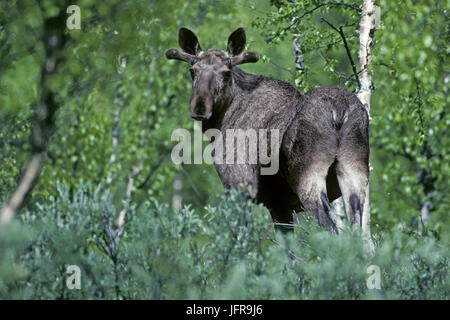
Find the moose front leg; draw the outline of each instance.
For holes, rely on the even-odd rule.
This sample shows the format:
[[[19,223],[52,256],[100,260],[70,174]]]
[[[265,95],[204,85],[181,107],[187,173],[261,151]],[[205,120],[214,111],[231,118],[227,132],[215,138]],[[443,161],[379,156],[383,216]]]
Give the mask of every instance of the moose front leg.
[[[256,203],[263,203],[269,211],[275,226],[275,229],[284,233],[293,231],[293,212],[298,210],[300,204],[297,197],[288,184],[278,172],[276,175],[261,175],[259,169],[255,166],[238,164],[240,165],[216,166],[217,171],[225,189],[235,189],[243,192]]]
[[[215,166],[221,181],[225,190],[230,189],[235,189],[241,191],[245,193],[254,201],[256,201],[256,196],[258,193],[258,169],[256,165],[242,164],[235,164],[231,165],[223,164],[216,164]],[[247,188],[243,187],[247,185]]]

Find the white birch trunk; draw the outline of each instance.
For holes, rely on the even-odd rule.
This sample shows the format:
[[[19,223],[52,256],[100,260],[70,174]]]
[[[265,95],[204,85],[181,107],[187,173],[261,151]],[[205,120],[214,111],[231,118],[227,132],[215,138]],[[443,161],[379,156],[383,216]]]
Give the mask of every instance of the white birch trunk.
[[[294,38],[292,41],[292,46],[293,50],[295,67],[296,73],[303,74],[305,73],[304,60],[303,53],[301,47],[301,38],[300,34],[296,33],[295,30],[292,30]],[[295,18],[291,19],[291,24],[294,24],[294,20]]]
[[[375,13],[376,7],[373,0],[363,0],[359,32],[359,77],[361,86],[357,94],[358,97],[366,109],[370,119],[370,102],[372,87],[372,78],[367,68],[371,61],[371,49],[373,42],[372,35],[376,26],[375,19]],[[369,184],[367,184],[366,191],[365,202],[363,206],[362,227],[363,238],[366,240],[368,249],[371,251],[373,250],[373,243],[371,239],[370,222],[370,209]]]
[[[131,169],[128,177],[128,181],[125,194],[125,199],[128,203],[131,200],[135,179],[138,174],[139,174],[141,165],[141,161],[139,157],[137,164],[134,164]],[[119,239],[123,232],[125,221],[125,217],[127,213],[127,208],[124,206],[120,212],[116,222],[117,226],[117,236]]]
[[[0,210],[0,227],[6,227],[13,219],[20,209],[26,197],[31,191],[40,174],[46,152],[46,147],[49,137],[49,133],[53,128],[53,121],[49,121],[54,115],[58,107],[54,99],[54,92],[48,88],[47,82],[48,78],[54,74],[60,59],[58,53],[64,48],[64,38],[61,31],[66,27],[62,24],[55,25],[46,23],[47,19],[43,24],[45,26],[43,34],[46,36],[43,38],[45,57],[41,70],[40,88],[40,94],[35,117],[36,122],[33,127],[31,134],[31,145],[32,153],[23,174],[17,187],[5,204]],[[60,13],[60,18],[63,13]]]
[[[10,223],[21,206],[26,196],[31,190],[35,181],[39,175],[43,160],[44,156],[44,153],[37,153],[32,155],[30,160],[27,165],[25,172],[17,188],[14,192],[10,197],[8,201],[5,205],[0,211],[0,227],[5,226]]]
[[[335,224],[339,234],[340,233],[344,230],[345,227],[346,215],[344,204],[343,197],[341,196],[332,203],[332,209],[330,212],[330,218],[332,219]]]
[[[116,162],[117,155],[117,151],[119,139],[119,127],[120,117],[123,110],[120,105],[121,104],[120,95],[119,91],[121,86],[122,80],[122,74],[126,66],[126,59],[120,59],[120,56],[118,57],[120,65],[118,69],[119,76],[113,103],[115,107],[114,114],[114,121],[111,138],[112,152],[109,159],[110,166]],[[109,190],[111,184],[113,180],[112,170],[110,170],[107,175],[106,180],[106,186]]]
[[[181,210],[182,206],[182,200],[181,191],[183,186],[183,182],[181,173],[179,171],[175,176],[173,184],[173,189],[172,206],[175,211],[177,211]]]

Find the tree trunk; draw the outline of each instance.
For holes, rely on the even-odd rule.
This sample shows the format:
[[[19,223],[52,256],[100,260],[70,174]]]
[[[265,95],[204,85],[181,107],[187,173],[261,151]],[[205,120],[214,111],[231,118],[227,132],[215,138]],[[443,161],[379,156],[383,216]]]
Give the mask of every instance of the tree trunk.
[[[48,80],[56,71],[56,69],[60,62],[60,53],[63,48],[65,43],[64,30],[66,27],[66,20],[65,10],[60,10],[59,15],[54,17],[46,18],[43,24],[43,38],[45,54],[42,66],[39,88],[40,93],[35,114],[35,122],[33,126],[30,138],[31,150],[31,155],[17,188],[0,211],[0,227],[8,225],[23,205],[25,199],[32,189],[40,173],[47,148],[49,137],[54,127],[54,117],[58,107],[55,101],[55,93],[47,85]]]
[[[299,75],[303,75],[306,71],[304,65],[304,58],[303,53],[301,47],[301,35],[295,32],[294,27],[292,31],[294,37],[292,41],[292,46],[293,50],[296,75],[301,74]],[[295,19],[294,17],[291,21],[291,24],[294,25]]]
[[[357,94],[358,97],[365,107],[368,113],[370,121],[370,102],[372,87],[372,79],[368,69],[368,67],[371,61],[371,48],[373,44],[373,33],[376,27],[375,19],[375,11],[376,7],[374,4],[374,0],[363,0],[359,32],[359,78],[361,86]],[[373,249],[373,244],[371,239],[370,224],[370,210],[369,183],[366,188],[366,193],[365,202],[363,206],[362,229],[363,237],[367,242],[369,249]]]
[[[139,157],[136,164],[133,164],[128,177],[128,181],[127,185],[124,199],[127,203],[131,201],[132,194],[135,180],[140,171],[141,162]],[[117,229],[117,237],[120,238],[123,232],[125,223],[125,217],[128,211],[126,205],[124,205],[119,213],[119,215],[116,221]]]
[[[334,222],[339,233],[343,231],[345,227],[345,223],[346,215],[343,198],[342,196],[332,202],[332,209],[330,212],[330,217],[333,221]]]
[[[181,192],[183,185],[183,178],[181,172],[177,172],[174,178],[173,187],[172,206],[175,211],[177,211],[181,210],[182,206],[182,197]]]
[[[122,73],[124,72],[126,65],[126,58],[121,59],[120,56],[118,58],[120,65],[118,69],[118,82],[115,89],[115,94],[113,103],[115,107],[114,114],[114,122],[112,130],[111,140],[112,150],[109,160],[109,164],[112,165],[116,162],[118,145],[119,141],[119,124],[121,115],[126,105],[125,103],[121,106],[122,103],[120,94],[120,90],[122,85],[123,77]],[[106,186],[108,190],[113,180],[112,169],[111,167],[106,178]]]

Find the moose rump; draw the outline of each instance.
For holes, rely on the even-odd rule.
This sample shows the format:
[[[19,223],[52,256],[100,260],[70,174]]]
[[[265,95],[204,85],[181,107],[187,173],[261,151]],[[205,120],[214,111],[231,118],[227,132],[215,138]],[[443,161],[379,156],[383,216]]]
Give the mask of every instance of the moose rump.
[[[335,229],[335,225],[329,216],[330,202],[342,195],[349,223],[360,225],[362,221],[362,215],[366,188],[369,176],[369,156],[368,115],[364,107],[357,97],[350,91],[336,87],[323,87],[311,90],[300,98],[296,105],[297,111],[284,134],[280,151],[283,159],[283,174],[292,191],[298,198],[303,209],[308,213],[317,217],[319,224],[329,229]]]

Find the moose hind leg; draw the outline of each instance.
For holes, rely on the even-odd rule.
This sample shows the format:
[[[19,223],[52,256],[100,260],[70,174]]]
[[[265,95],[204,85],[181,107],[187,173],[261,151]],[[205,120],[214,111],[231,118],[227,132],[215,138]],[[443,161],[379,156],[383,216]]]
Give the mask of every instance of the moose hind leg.
[[[368,122],[368,117],[366,111],[362,108],[356,109],[348,116],[348,120],[344,124],[341,129],[340,136],[340,142],[337,159],[336,172],[340,189],[343,197],[345,208],[349,222],[361,226],[362,222],[362,217],[366,193],[366,189],[369,179],[369,167],[368,163],[369,159]]]
[[[295,193],[300,201],[304,211],[317,218],[319,224],[329,230],[336,230],[336,227],[329,215],[330,208],[327,190],[327,176],[330,168],[336,159],[338,147],[338,138],[336,130],[325,120],[318,124],[307,119],[308,115],[302,115],[293,122],[284,137],[283,152],[286,156],[286,171],[285,175],[292,189]]]
[[[368,170],[365,170],[362,166],[355,163],[338,163],[337,168],[337,177],[344,201],[345,209],[350,224],[357,224],[361,227],[363,207],[365,199],[365,189],[368,182]]]
[[[319,165],[301,175],[297,191],[300,201],[304,209],[307,213],[316,217],[320,226],[324,227],[328,230],[337,232],[335,224],[332,220],[329,215],[331,208],[327,195],[326,182],[326,175],[328,171],[328,165]]]

